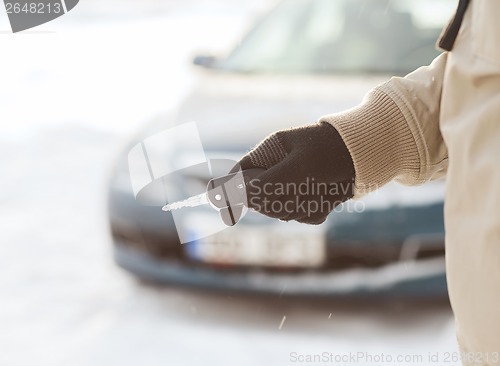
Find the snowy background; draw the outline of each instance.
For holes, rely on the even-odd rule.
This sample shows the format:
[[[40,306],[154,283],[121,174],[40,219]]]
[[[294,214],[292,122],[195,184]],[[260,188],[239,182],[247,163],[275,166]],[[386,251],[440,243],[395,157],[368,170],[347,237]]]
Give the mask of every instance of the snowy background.
[[[106,185],[110,167],[122,143],[147,120],[172,108],[188,91],[194,80],[190,60],[197,51],[219,51],[235,43],[254,18],[271,4],[271,0],[247,1],[199,0],[181,1],[82,0],[78,6],[65,16],[27,32],[12,34],[2,5],[0,15],[0,257],[0,366],[87,365],[282,365],[301,364],[292,359],[291,354],[368,352],[372,354],[421,354],[426,359],[429,352],[439,352],[442,360],[446,352],[456,352],[453,318],[448,305],[411,305],[394,302],[375,304],[272,298],[233,297],[173,288],[158,288],[138,282],[113,264],[105,210]]]

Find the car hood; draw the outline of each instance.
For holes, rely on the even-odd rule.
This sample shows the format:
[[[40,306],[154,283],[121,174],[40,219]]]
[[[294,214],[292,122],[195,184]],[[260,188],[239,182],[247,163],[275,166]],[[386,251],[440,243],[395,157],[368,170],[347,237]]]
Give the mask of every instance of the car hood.
[[[171,123],[165,124],[166,118],[157,119],[137,136],[134,143],[172,124],[195,122],[202,142],[206,159],[230,159],[237,161],[241,156],[269,134],[278,130],[315,122],[323,115],[340,112],[358,105],[366,93],[375,86],[387,80],[390,76],[343,76],[321,75],[261,75],[228,73],[209,71],[203,71],[191,93],[181,103],[174,118],[167,118]],[[395,183],[391,183],[363,199],[363,209],[387,209],[394,206],[412,206],[427,205],[442,201],[444,196],[444,181],[437,181],[418,187],[404,187]],[[177,146],[176,160],[189,160],[190,150],[188,146]],[[201,181],[210,179],[203,167],[200,177],[192,172],[194,178]],[[122,165],[126,166],[125,159]]]
[[[206,71],[201,73],[198,84],[181,105],[175,123],[196,122],[207,157],[221,157],[220,151],[227,158],[236,160],[269,134],[278,130],[315,122],[323,115],[340,112],[358,105],[369,90],[388,79],[389,75],[367,76],[297,75],[247,75]],[[427,205],[442,201],[444,194],[444,181],[436,181],[420,187],[404,187],[394,182],[362,199],[366,209],[386,209],[394,205],[409,206]]]
[[[201,72],[198,84],[181,105],[176,119],[176,123],[196,122],[205,148],[209,150],[223,150],[246,151],[269,134],[277,130],[315,122],[323,115],[342,111],[359,104],[363,97],[371,88],[387,79],[387,77],[359,76],[303,75],[266,75],[240,74],[209,71]]]

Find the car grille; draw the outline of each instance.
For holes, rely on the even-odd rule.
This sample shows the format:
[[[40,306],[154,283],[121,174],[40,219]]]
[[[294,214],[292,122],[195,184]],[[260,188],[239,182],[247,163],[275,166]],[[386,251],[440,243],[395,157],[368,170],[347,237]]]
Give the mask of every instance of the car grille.
[[[404,253],[409,241],[392,243],[370,242],[348,242],[336,243],[328,248],[326,268],[330,269],[343,269],[357,267],[375,268],[399,261],[412,260],[418,260],[444,256],[444,240],[439,235],[420,242],[418,246],[409,257],[405,257]]]
[[[327,247],[326,263],[322,266],[313,270],[318,271],[332,271],[350,268],[376,268],[403,260],[418,260],[444,256],[444,243],[441,237],[436,237],[421,243],[411,258],[402,258],[402,249],[405,248],[405,243],[365,243],[353,242],[331,243]],[[112,225],[112,234],[116,244],[135,249],[158,259],[174,259],[193,267],[204,267],[215,268],[219,270],[238,271],[249,271],[257,269],[272,272],[280,273],[285,272],[294,273],[310,271],[310,268],[268,267],[233,265],[219,265],[196,261],[188,257],[184,247],[174,238],[168,239],[163,236],[147,232],[138,227],[133,227],[129,225],[125,228]]]

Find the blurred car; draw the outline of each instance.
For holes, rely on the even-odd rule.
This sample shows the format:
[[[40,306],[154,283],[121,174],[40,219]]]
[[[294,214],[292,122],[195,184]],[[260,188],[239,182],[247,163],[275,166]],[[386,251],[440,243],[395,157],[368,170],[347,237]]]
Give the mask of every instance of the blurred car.
[[[319,226],[284,223],[250,211],[237,226],[181,245],[172,213],[161,212],[161,203],[146,205],[134,196],[128,163],[130,149],[144,139],[170,127],[192,121],[197,121],[198,131],[207,159],[237,159],[268,134],[277,130],[315,121],[323,115],[344,110],[358,104],[366,92],[393,75],[403,75],[431,61],[438,54],[434,45],[454,6],[452,0],[284,0],[251,29],[237,46],[224,57],[198,56],[194,58],[199,78],[197,85],[178,108],[174,116],[160,118],[150,123],[132,139],[117,160],[110,180],[108,206],[115,261],[122,267],[138,276],[153,281],[217,289],[296,295],[352,296],[357,295],[397,295],[421,297],[446,295],[443,210],[444,181],[434,181],[419,187],[405,187],[392,183],[358,202],[348,202],[332,213],[327,222]],[[176,170],[166,179],[149,177],[151,187],[169,184],[177,200],[201,193],[214,175],[205,165]],[[220,219],[209,207],[183,208],[184,220],[195,229]],[[189,149],[177,145],[167,158],[173,165],[190,154]],[[155,202],[155,188],[148,193]]]

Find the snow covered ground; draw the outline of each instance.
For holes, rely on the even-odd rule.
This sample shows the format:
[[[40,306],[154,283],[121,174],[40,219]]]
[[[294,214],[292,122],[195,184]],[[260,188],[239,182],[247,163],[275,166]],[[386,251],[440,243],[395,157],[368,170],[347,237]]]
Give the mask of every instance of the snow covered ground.
[[[194,81],[188,63],[195,50],[218,50],[235,41],[253,13],[266,6],[269,2],[217,1],[119,1],[83,0],[72,12],[58,20],[21,34],[11,35],[5,13],[0,13],[0,204],[0,366],[117,365],[296,365],[308,355],[331,353],[338,355],[361,352],[373,357],[384,355],[422,356],[422,360],[386,363],[361,359],[355,362],[337,362],[333,359],[323,364],[392,365],[457,364],[445,361],[446,354],[456,352],[452,313],[446,306],[421,306],[358,304],[254,298],[237,298],[171,288],[158,288],[141,284],[115,267],[111,259],[104,204],[107,174],[116,152],[123,140],[149,118],[173,107]],[[428,362],[429,353],[439,352],[440,362]]]

